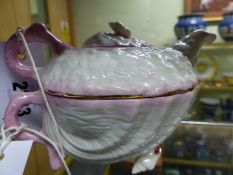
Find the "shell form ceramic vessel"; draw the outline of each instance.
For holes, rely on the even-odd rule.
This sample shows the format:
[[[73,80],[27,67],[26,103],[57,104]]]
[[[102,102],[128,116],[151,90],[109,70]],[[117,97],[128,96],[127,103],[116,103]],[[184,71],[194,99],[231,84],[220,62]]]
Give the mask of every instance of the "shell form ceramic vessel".
[[[40,70],[40,76],[51,107],[57,122],[63,146],[67,154],[84,161],[96,163],[107,163],[119,161],[139,156],[132,171],[134,173],[153,169],[157,159],[154,148],[160,145],[174,130],[179,122],[186,114],[198,90],[198,82],[192,66],[194,63],[199,49],[203,43],[213,41],[216,36],[202,30],[196,31],[169,47],[162,49],[155,48],[144,42],[130,37],[130,32],[119,23],[112,23],[111,26],[115,32],[114,34],[104,33],[98,33],[86,41],[83,48],[75,49],[62,43],[56,38],[41,24],[34,24],[24,32],[28,42],[37,41],[49,43],[54,50],[56,56],[50,63]],[[26,92],[14,94],[6,111],[5,120],[7,126],[19,125],[17,117],[13,117],[22,106],[30,103],[43,104],[40,92]],[[14,34],[8,41],[5,54],[8,65],[18,74],[32,78],[34,77],[32,69],[19,62],[16,57],[21,44]],[[46,111],[43,117],[43,132],[55,141],[55,128]],[[60,166],[59,161],[51,147],[47,143],[52,167],[56,168]],[[22,139],[31,138],[41,143],[46,143],[32,134],[24,132],[18,136]]]
[[[179,52],[175,52],[171,49],[164,51],[155,49],[143,48],[130,48],[96,49],[71,50],[67,51],[49,63],[44,71],[42,79],[45,89],[49,96],[49,100],[62,132],[66,144],[70,148],[74,142],[79,143],[72,149],[67,149],[67,151],[78,158],[102,162],[110,162],[127,158],[130,155],[136,155],[143,151],[152,149],[160,144],[167,135],[174,129],[176,124],[181,120],[191,103],[196,91],[197,80],[195,75],[192,71],[192,64],[187,60],[185,60]],[[45,126],[45,129],[50,136],[54,135],[50,129]],[[177,55],[176,59],[171,59],[172,53]],[[164,53],[168,57],[160,58],[159,56]],[[69,73],[62,67],[69,67]],[[77,61],[79,54],[81,59]],[[45,125],[50,123],[46,120]]]

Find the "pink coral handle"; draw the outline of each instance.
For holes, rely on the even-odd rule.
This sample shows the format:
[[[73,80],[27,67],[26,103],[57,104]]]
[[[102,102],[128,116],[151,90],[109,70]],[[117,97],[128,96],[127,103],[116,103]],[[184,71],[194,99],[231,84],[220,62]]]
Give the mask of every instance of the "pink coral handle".
[[[34,23],[28,28],[24,31],[24,36],[25,38],[28,43],[33,42],[38,42],[45,43],[52,47],[54,53],[58,55],[60,55],[65,49],[70,48],[72,47],[68,45],[67,45],[57,38],[48,30],[44,24],[38,23]],[[24,64],[18,59],[18,55],[22,52],[22,43],[19,39],[16,33],[14,35],[10,37],[6,44],[5,51],[5,57],[7,65],[15,72],[23,77],[32,78],[34,78],[33,74],[33,70],[31,66],[28,66]]]
[[[5,113],[4,120],[7,128],[12,126],[16,126],[16,127],[20,126],[20,122],[19,119],[17,115],[20,110],[25,106],[31,104],[36,104],[43,105],[43,99],[39,90],[34,92],[14,92],[11,97]],[[43,139],[36,135],[26,131],[21,131],[17,136],[18,139],[25,140],[32,140],[37,143],[45,144],[47,148],[50,162],[52,169],[57,169],[61,167],[62,163],[58,155],[53,147],[47,142]],[[43,133],[41,128],[41,133]]]

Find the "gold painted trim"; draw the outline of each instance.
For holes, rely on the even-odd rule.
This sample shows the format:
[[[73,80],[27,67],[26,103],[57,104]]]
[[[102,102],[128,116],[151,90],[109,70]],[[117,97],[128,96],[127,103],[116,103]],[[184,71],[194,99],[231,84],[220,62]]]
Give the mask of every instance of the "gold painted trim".
[[[224,19],[222,18],[224,17],[204,17],[204,21],[209,22],[218,22]]]
[[[52,96],[67,98],[71,99],[84,100],[119,100],[136,99],[144,99],[153,98],[164,97],[171,96],[179,94],[183,94],[187,92],[191,91],[195,89],[195,86],[192,87],[186,90],[179,90],[171,92],[166,93],[161,95],[148,96],[144,96],[136,95],[137,96],[129,95],[122,95],[104,96],[89,96],[79,95],[65,94],[45,89],[44,92]]]

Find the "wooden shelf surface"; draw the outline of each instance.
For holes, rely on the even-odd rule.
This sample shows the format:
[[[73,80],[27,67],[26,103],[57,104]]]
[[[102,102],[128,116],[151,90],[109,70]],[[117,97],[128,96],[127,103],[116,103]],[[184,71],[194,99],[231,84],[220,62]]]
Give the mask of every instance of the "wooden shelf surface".
[[[233,169],[233,163],[227,163],[215,162],[205,161],[189,160],[182,159],[170,158],[163,158],[163,162],[168,164],[185,165],[194,166],[205,167],[216,168],[229,169]]]
[[[215,91],[220,92],[233,93],[233,85],[232,87],[230,86],[224,86],[220,87],[212,86],[204,86],[206,85],[202,86],[200,90],[203,91]]]
[[[205,44],[202,48],[202,50],[211,50],[226,49],[233,49],[233,42],[226,42],[222,41],[224,42],[218,42],[206,45]]]

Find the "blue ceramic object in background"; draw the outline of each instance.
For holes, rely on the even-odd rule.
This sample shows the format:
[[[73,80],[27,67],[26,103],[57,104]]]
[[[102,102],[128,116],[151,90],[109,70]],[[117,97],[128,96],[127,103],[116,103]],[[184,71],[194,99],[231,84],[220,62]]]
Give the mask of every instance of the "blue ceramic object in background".
[[[214,121],[216,116],[218,115],[218,112],[221,106],[221,101],[219,99],[215,98],[209,98],[211,97],[207,98],[204,97],[200,99],[202,114],[203,120],[210,121]]]
[[[233,122],[233,97],[229,97],[231,98],[227,98],[225,101],[225,104],[222,100],[222,104],[221,104],[223,111],[223,119],[224,121],[228,121]]]
[[[219,34],[222,38],[223,39],[226,41],[233,41],[233,12],[228,12],[224,14],[224,19],[219,23],[218,28]]]
[[[198,140],[195,142],[196,158],[198,160],[208,160],[209,153],[208,152],[208,146],[205,140]]]
[[[207,22],[203,21],[203,15],[201,14],[190,14],[186,15],[182,15],[178,17],[178,21],[175,26],[174,28],[176,36],[178,40],[182,38],[192,32],[198,29],[204,29],[204,31],[207,27]]]

